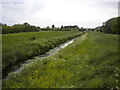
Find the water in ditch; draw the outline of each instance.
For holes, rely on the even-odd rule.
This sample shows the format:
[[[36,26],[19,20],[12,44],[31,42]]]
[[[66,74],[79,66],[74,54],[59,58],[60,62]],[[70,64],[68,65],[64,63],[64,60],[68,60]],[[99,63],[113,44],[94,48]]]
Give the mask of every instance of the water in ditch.
[[[16,73],[20,71],[20,67],[21,69],[24,65],[29,64],[30,64],[31,61],[41,59],[39,58],[44,58],[55,54],[63,48],[64,48],[70,44],[74,42],[75,38],[71,40],[70,40],[63,44],[61,44],[61,45],[50,50],[44,54],[40,55],[37,56],[32,59],[27,60],[23,63],[20,64],[19,68],[18,68],[14,71],[11,72],[16,72]],[[8,75],[7,77],[4,79],[7,79]]]

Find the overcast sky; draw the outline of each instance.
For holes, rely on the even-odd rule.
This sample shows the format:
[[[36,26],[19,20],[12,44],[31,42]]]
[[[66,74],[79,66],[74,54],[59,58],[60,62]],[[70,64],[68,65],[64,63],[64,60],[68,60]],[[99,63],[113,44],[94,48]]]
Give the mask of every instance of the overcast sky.
[[[20,24],[26,22],[31,23],[29,24],[34,25],[42,27],[51,26],[53,23],[56,27],[60,27],[62,25],[77,25],[80,27],[88,27],[93,28],[102,25],[102,21],[103,22],[111,18],[119,16],[118,15],[118,1],[120,0],[2,0],[0,4],[0,7],[1,7],[2,5],[2,9],[0,8],[0,12],[2,10],[2,21],[0,21],[1,22],[9,24],[7,25]]]

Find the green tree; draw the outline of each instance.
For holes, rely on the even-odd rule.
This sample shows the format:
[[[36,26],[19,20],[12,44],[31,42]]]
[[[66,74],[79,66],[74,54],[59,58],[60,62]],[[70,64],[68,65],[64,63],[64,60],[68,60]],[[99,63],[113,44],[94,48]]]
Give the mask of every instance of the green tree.
[[[105,33],[114,34],[120,34],[120,17],[115,17],[117,18],[113,18],[106,21],[102,27],[102,31]]]
[[[24,24],[23,22],[23,25],[30,26],[30,23],[29,25],[26,21]]]
[[[52,25],[52,28],[55,28],[55,25]]]

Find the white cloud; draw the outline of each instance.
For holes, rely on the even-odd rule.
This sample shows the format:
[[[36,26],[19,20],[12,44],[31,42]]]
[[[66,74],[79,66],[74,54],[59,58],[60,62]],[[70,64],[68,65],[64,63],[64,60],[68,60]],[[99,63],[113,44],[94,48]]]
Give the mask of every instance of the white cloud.
[[[54,24],[57,26],[66,25],[74,25],[76,24],[80,26],[87,27],[95,27],[102,24],[102,22],[103,22],[110,18],[118,16],[117,4],[118,0],[83,0],[85,1],[81,0],[4,0],[2,4],[3,12],[3,22],[5,22],[11,25],[12,23],[12,25],[16,23],[22,23],[27,21],[28,22],[31,24],[32,24],[44,27],[47,26]]]

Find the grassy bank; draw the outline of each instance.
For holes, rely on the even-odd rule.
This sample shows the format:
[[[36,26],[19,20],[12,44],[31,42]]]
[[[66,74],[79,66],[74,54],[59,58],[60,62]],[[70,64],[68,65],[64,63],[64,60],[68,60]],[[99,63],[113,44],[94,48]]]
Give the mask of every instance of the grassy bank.
[[[2,38],[3,50],[3,55],[2,57],[3,61],[2,63],[3,73],[15,68],[14,65],[19,64],[17,63],[22,62],[37,55],[43,54],[47,51],[57,46],[58,45],[59,45],[66,42],[66,41],[75,37],[80,36],[80,34],[83,32],[75,31],[76,32],[68,31],[62,31],[54,32],[56,31],[51,31],[49,32],[35,32],[27,33],[11,34],[5,34],[2,36],[3,40]]]
[[[8,79],[3,82],[3,87],[20,88],[69,88],[106,88],[119,87],[120,89],[120,63],[118,55],[118,35],[112,35],[100,33],[86,33],[80,37],[73,43],[56,54],[56,55],[45,58],[43,60],[39,60],[31,62],[31,64],[25,65],[21,70],[19,73],[12,73],[10,74]]]

